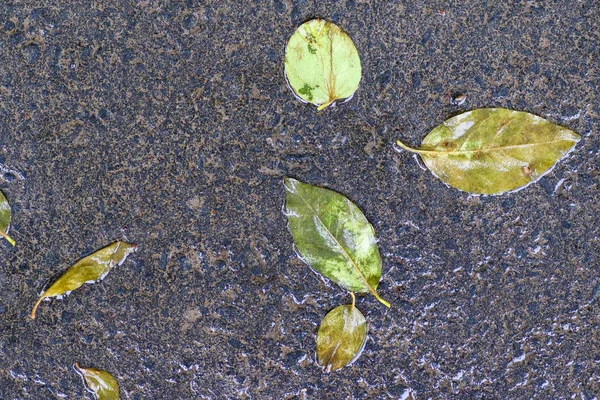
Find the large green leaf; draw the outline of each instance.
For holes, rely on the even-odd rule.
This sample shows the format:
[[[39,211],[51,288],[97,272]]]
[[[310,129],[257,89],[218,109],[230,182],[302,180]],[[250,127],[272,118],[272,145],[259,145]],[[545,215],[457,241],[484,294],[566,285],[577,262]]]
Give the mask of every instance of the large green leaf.
[[[327,277],[348,291],[363,293],[371,292],[379,301],[389,307],[389,303],[381,298],[376,291],[381,275],[381,260],[373,228],[358,207],[345,197],[333,191],[306,184],[291,178],[286,178],[284,183],[287,193],[285,206],[290,228],[296,248],[300,256],[311,268]]]
[[[579,141],[580,137],[572,131],[530,113],[498,108],[485,108],[466,112],[449,119],[431,131],[425,138],[420,149],[413,149],[398,141],[400,147],[420,155],[428,168],[439,178],[449,185],[467,192],[481,194],[497,194],[523,187],[535,181],[548,171]]]
[[[85,283],[93,283],[98,280],[102,280],[109,272],[114,267],[123,263],[128,255],[136,250],[136,245],[123,242],[117,241],[88,256],[84,257],[71,267],[51,286],[42,294],[36,303],[31,313],[31,318],[35,319],[35,313],[38,306],[43,299],[67,294],[83,285]]]
[[[317,357],[319,365],[327,372],[335,371],[355,361],[361,354],[365,344],[367,335],[367,327],[364,315],[353,304],[340,306],[329,312],[322,321],[317,334]]]
[[[349,36],[333,23],[320,19],[314,19],[301,25],[291,37],[286,47],[285,62],[285,74],[290,87],[301,100],[317,105],[320,111],[330,105],[336,100],[350,98],[357,89],[361,78],[361,64],[357,50]]]
[[[8,242],[14,246],[16,242],[12,238],[7,235],[10,226],[11,216],[11,211],[9,203],[4,194],[0,190],[0,236],[5,238]]]
[[[86,385],[94,394],[97,400],[119,400],[120,396],[118,383],[112,376],[112,375],[105,371],[89,368],[82,368],[76,363],[75,365],[76,369],[82,376]]]

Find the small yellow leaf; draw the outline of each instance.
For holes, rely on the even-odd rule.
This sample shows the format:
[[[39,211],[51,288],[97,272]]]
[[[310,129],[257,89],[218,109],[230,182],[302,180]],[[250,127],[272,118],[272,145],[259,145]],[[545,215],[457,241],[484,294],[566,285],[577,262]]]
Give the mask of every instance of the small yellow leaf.
[[[290,87],[300,100],[316,105],[321,110],[332,104],[336,99],[350,99],[358,87],[361,77],[361,64],[357,50],[349,36],[333,23],[320,19],[314,19],[301,25],[291,37],[286,47],[285,64],[285,76]]]
[[[11,211],[9,203],[4,194],[0,190],[0,236],[5,238],[10,244],[14,246],[16,242],[12,238],[7,235],[10,226],[11,216]]]
[[[366,342],[367,332],[367,327],[364,315],[352,304],[340,306],[329,312],[322,321],[317,334],[317,356],[319,365],[323,368],[325,372],[332,372],[350,364],[356,360],[361,354]]]
[[[35,313],[37,308],[41,301],[45,298],[60,296],[80,287],[85,283],[92,283],[105,277],[112,268],[123,263],[128,255],[136,250],[136,245],[118,241],[80,260],[66,271],[55,283],[42,294],[36,303],[31,313],[31,318],[35,320]]]
[[[119,400],[120,396],[118,383],[108,372],[89,368],[81,368],[76,362],[75,367],[77,372],[81,374],[87,387],[95,394],[97,400]]]

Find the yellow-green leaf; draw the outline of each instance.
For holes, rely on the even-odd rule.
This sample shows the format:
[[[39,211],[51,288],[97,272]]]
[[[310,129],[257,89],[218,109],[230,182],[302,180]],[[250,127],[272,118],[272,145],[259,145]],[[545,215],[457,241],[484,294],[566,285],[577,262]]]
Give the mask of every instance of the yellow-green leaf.
[[[319,365],[327,372],[335,371],[355,361],[361,354],[365,344],[367,335],[367,327],[364,315],[353,305],[344,305],[336,308],[328,313],[322,321],[317,334],[317,356]]]
[[[88,256],[84,257],[71,267],[51,286],[40,296],[33,309],[31,314],[31,318],[35,319],[35,313],[38,306],[43,299],[67,294],[83,285],[85,283],[93,283],[104,278],[112,268],[123,263],[128,255],[136,250],[136,245],[123,242],[117,241]]]
[[[97,400],[119,400],[120,396],[119,391],[119,386],[116,380],[112,376],[112,375],[105,371],[89,368],[81,368],[76,362],[75,366],[78,373],[80,373],[84,380],[85,384],[90,391],[94,393]]]
[[[389,303],[381,298],[376,291],[381,275],[381,260],[373,228],[359,208],[344,196],[332,191],[303,183],[291,178],[286,178],[284,183],[286,191],[286,213],[296,248],[302,260],[308,264],[311,268],[327,277],[348,291],[363,293],[371,293],[381,302],[389,307]]]
[[[418,153],[432,173],[447,184],[464,191],[479,194],[498,194],[524,187],[538,179],[546,173],[580,140],[580,136],[570,130],[530,113],[498,108],[485,108],[466,112],[449,119],[431,131],[425,138],[420,148],[413,149],[398,141],[397,145],[411,152]]]
[[[11,211],[9,203],[4,194],[0,190],[0,236],[5,238],[11,245],[15,246],[15,241],[7,234],[10,226],[11,216]]]
[[[285,74],[288,84],[299,99],[317,106],[320,111],[338,99],[350,99],[358,87],[361,77],[361,64],[357,50],[349,36],[333,23],[320,19],[314,19],[301,25],[291,37],[286,47],[285,62]]]

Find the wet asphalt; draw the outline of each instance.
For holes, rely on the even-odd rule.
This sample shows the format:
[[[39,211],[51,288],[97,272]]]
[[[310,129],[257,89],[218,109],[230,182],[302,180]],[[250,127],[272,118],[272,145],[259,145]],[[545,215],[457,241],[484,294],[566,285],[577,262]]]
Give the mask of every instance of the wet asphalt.
[[[245,1],[0,1],[0,187],[12,205],[14,247],[0,242],[0,399],[91,399],[72,364],[107,370],[120,382],[122,399],[593,399],[600,395],[600,229],[598,225],[600,90],[600,11],[592,1]],[[285,176],[342,192],[361,208],[376,230],[384,266],[379,293],[393,305],[389,310],[368,295],[356,299],[369,324],[369,336],[362,357],[352,366],[324,375],[315,362],[316,327],[328,311],[351,300],[341,289],[322,280],[297,258],[282,210]],[[516,193],[484,197],[473,196],[445,186],[410,154],[393,150],[396,138],[415,147],[432,128],[460,112],[481,107],[503,107],[535,113],[583,136],[576,148],[540,181]],[[296,100],[286,87],[283,71],[284,46],[296,27],[314,16],[334,21],[352,37],[362,59],[362,82],[352,101],[321,112]],[[139,249],[100,283],[81,287],[64,299],[41,303],[34,321],[27,316],[40,293],[78,259],[118,239],[138,243]]]

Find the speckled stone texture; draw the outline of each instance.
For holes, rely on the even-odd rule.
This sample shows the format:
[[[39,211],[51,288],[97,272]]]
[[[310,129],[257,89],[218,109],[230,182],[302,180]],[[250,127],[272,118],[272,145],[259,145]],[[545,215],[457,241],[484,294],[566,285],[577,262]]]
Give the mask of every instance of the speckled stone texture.
[[[169,1],[36,1],[0,0],[0,187],[12,204],[14,249],[4,240],[0,245],[0,399],[90,399],[72,364],[108,370],[121,384],[122,399],[592,399],[600,395],[599,153],[600,101],[600,11],[595,1],[381,1],[377,0]],[[393,305],[389,310],[367,295],[356,300],[370,327],[365,352],[355,364],[326,376],[314,362],[317,325],[329,310],[351,300],[342,290],[323,281],[297,258],[282,212],[284,175],[347,194],[364,212],[377,231],[384,269],[379,293]],[[581,142],[548,176],[522,191],[499,196],[474,197],[445,186],[407,153],[393,151],[396,138],[415,146],[436,125],[464,110],[497,106],[532,112],[581,133]],[[285,44],[299,23],[314,17],[330,19],[349,33],[361,55],[364,77],[353,101],[321,112],[296,100],[286,86],[282,71]],[[98,284],[83,286],[65,299],[41,303],[35,322],[27,316],[39,294],[75,261],[119,238],[139,244],[139,250]],[[450,103],[455,93],[468,94],[461,106]]]

